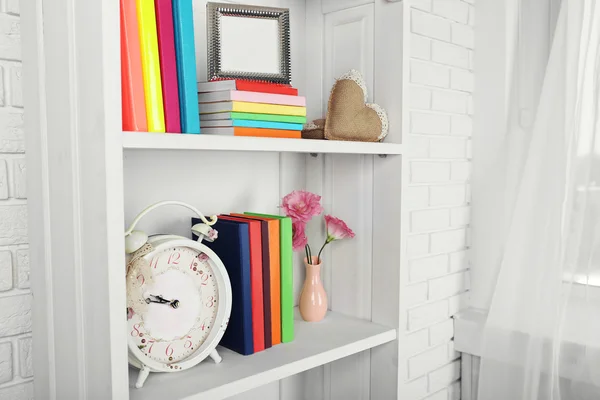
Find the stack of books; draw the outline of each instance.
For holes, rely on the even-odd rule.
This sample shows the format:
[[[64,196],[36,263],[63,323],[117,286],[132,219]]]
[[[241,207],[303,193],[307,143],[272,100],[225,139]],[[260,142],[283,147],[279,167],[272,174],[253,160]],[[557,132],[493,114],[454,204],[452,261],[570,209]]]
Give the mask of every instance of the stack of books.
[[[286,85],[240,80],[216,80],[208,82],[201,82],[197,84],[200,115],[200,121],[202,132],[208,134],[242,136],[272,137],[285,138],[300,138],[303,125],[306,121],[306,98],[298,95],[298,89]]]
[[[192,0],[120,0],[121,22],[121,57],[123,130],[130,131],[166,132],[173,133],[200,133],[196,84],[196,67]]]
[[[232,291],[232,305],[229,323],[220,345],[228,348],[243,355],[250,355],[279,344],[294,341],[294,331],[292,223],[290,217],[251,213],[237,214],[233,213],[228,215],[220,215],[214,227],[218,232],[218,239],[213,242],[202,242],[208,247],[212,249],[222,261],[229,275]],[[192,218],[192,225],[202,222],[198,218]]]

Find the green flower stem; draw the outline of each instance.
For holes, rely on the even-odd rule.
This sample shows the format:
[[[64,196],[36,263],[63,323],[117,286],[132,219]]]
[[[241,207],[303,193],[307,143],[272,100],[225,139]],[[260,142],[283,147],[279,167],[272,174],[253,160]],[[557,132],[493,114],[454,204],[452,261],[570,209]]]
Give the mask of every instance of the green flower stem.
[[[321,248],[318,254],[317,261],[319,264],[320,262],[320,257],[322,252],[326,245],[333,241],[332,239],[331,241],[329,235],[328,237]]]
[[[308,245],[309,244],[305,245],[305,250],[307,261],[310,266],[311,263],[311,259],[310,261],[309,254]]]

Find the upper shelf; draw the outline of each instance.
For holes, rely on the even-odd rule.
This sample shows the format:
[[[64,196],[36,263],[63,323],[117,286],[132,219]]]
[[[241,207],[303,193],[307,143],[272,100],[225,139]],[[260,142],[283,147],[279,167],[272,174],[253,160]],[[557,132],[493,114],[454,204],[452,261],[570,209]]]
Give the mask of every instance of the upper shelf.
[[[257,137],[236,137],[230,136],[179,134],[167,134],[140,132],[123,132],[123,149],[159,149],[182,150],[214,150],[237,151],[274,152],[320,153],[365,154],[394,155],[402,154],[402,145],[393,143],[379,143],[298,139],[263,138]]]

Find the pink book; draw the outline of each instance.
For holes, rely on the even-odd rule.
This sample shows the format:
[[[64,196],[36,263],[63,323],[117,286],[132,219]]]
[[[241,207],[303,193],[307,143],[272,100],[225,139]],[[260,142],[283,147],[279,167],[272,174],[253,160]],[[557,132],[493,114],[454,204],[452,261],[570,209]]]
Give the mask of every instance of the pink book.
[[[172,0],[155,0],[155,6],[161,73],[166,130],[167,133],[181,133],[180,106],[175,47]]]
[[[266,93],[245,91],[229,90],[230,91],[225,91],[202,93],[198,93],[198,99],[200,103],[205,103],[225,101],[238,101],[255,103],[272,104],[305,107],[306,103],[305,97],[300,96],[286,95]]]

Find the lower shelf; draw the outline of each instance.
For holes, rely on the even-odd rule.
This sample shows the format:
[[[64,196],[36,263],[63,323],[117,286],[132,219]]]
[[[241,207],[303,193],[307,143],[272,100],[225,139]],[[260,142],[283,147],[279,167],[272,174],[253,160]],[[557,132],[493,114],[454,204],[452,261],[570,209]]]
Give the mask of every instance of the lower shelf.
[[[290,343],[278,345],[259,353],[249,356],[243,356],[223,348],[219,347],[219,353],[224,360],[219,364],[215,364],[209,359],[186,371],[171,373],[151,373],[142,389],[135,389],[134,385],[139,370],[129,367],[130,400],[142,400],[186,399],[193,400],[208,399],[212,400],[223,399],[339,359],[392,341],[396,339],[396,330],[363,320],[345,316],[334,312],[329,312],[325,319],[318,323],[309,323],[302,321],[297,315],[295,327],[295,340]]]

